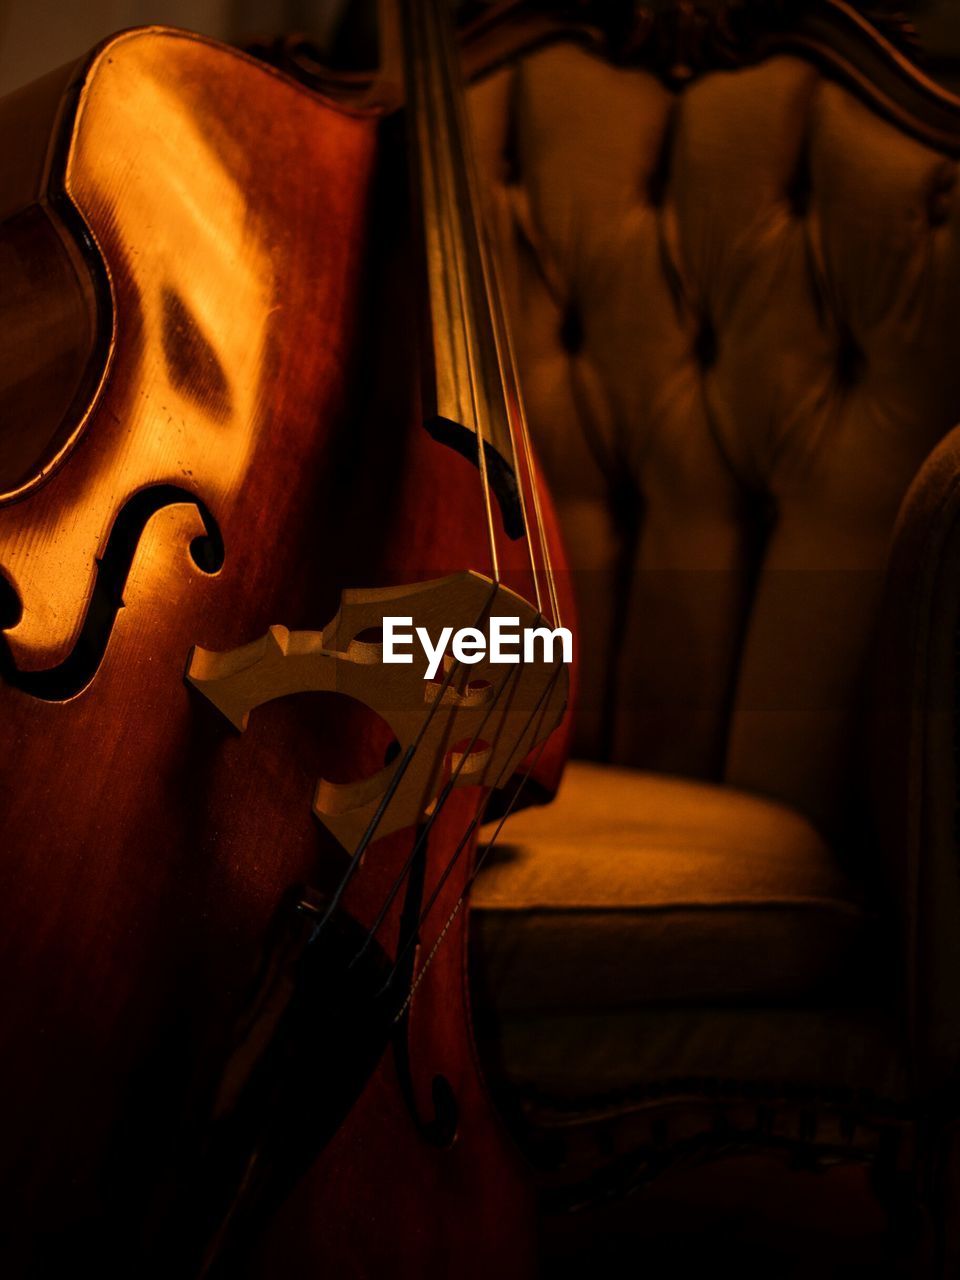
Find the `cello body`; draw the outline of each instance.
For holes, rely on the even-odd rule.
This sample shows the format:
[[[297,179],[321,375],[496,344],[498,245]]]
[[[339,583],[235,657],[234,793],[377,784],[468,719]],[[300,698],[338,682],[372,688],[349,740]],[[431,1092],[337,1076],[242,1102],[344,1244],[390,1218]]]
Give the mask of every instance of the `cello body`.
[[[5,978],[0,1033],[4,1276],[192,1274],[177,1253],[176,1187],[194,1168],[209,1096],[289,887],[335,883],[347,856],[310,812],[316,776],[363,777],[382,765],[391,737],[382,719],[334,694],[304,694],[268,703],[238,735],[183,680],[192,646],[227,651],[276,624],[317,629],[335,614],[344,587],[401,585],[473,567],[482,548],[483,510],[474,466],[421,429],[402,174],[385,112],[328,101],[234,51],[183,33],[148,28],[114,37],[85,62],[0,105],[5,134],[18,142],[0,178],[0,250],[9,268],[0,309],[20,335],[0,360],[0,561],[5,652],[0,683],[0,938]],[[524,1276],[534,1273],[532,1211],[522,1169],[486,1094],[472,1044],[465,966],[465,911],[459,911],[418,988],[406,1021],[406,1060],[388,1046],[343,1122],[225,1275],[365,1277]],[[351,918],[366,926],[411,847],[409,830],[374,843],[347,899]],[[467,790],[455,794],[435,825],[424,875],[429,889],[479,801]],[[419,948],[429,954],[467,881],[468,858],[444,886]],[[429,1137],[441,1077],[456,1100],[455,1133]],[[554,785],[561,749],[552,747],[537,768],[545,791]],[[524,589],[520,546],[508,548],[506,569]],[[395,945],[402,899],[386,918],[385,948]],[[333,1027],[325,1053],[342,1053]]]

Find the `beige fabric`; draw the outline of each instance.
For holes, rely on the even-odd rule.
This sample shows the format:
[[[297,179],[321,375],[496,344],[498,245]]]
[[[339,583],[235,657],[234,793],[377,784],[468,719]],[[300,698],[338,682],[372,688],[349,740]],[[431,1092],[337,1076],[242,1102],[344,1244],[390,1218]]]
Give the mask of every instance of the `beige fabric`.
[[[566,532],[580,606],[580,754],[644,768],[725,781],[779,798],[831,830],[848,795],[858,696],[894,518],[902,495],[927,453],[960,416],[960,374],[954,313],[960,287],[960,205],[955,194],[956,163],[912,140],[799,58],[779,57],[749,69],[706,75],[676,95],[644,71],[612,68],[582,49],[559,44],[535,52],[476,86],[472,99],[506,271],[529,416]]]
[[[684,1009],[640,1009],[577,1014],[549,1013],[501,1018],[485,1045],[485,1055],[495,1080],[544,1113],[551,1103],[570,1105],[581,1124],[620,1108],[630,1099],[666,1103],[675,1098],[710,1096],[717,1084],[732,1093],[761,1095],[777,1088],[828,1095],[851,1089],[895,1102],[907,1096],[907,1078],[894,1025],[876,1011],[851,1009],[725,1009],[697,1007]]]
[[[616,1008],[656,1001],[717,1002],[790,1001],[851,987],[868,957],[868,921],[833,857],[809,822],[783,806],[736,790],[573,761],[554,804],[511,817],[471,896],[475,975],[480,1001],[502,1016],[508,1012]]]

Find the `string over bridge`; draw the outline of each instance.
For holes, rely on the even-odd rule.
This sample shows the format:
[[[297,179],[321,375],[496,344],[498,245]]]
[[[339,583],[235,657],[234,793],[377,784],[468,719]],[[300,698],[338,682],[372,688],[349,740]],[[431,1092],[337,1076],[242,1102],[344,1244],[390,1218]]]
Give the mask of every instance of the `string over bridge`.
[[[368,778],[342,783],[319,779],[313,805],[316,816],[349,853],[357,849],[374,820],[378,837],[416,824],[427,816],[445,784],[490,786],[512,775],[522,761],[559,723],[567,702],[568,678],[565,667],[559,680],[549,654],[511,666],[492,661],[489,649],[462,662],[445,655],[442,681],[424,679],[424,666],[415,655],[410,663],[385,663],[382,639],[368,640],[370,632],[382,633],[384,617],[410,618],[410,629],[423,628],[434,640],[447,629],[473,628],[488,636],[492,618],[518,619],[521,632],[544,625],[534,606],[509,589],[473,571],[409,586],[343,592],[339,611],[322,632],[292,631],[276,625],[255,642],[224,652],[193,648],[186,677],[240,732],[246,729],[251,711],[277,698],[304,692],[335,692],[356,699],[388,723],[401,749],[398,758]],[[469,743],[469,759],[463,760],[464,743]],[[530,717],[540,700],[540,714]]]

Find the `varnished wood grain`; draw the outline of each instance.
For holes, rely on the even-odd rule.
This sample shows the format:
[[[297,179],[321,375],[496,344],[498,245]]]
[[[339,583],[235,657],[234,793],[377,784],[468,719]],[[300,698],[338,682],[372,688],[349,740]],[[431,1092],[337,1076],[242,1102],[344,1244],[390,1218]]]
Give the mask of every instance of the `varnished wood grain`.
[[[7,219],[0,227],[0,327],[5,339],[0,347],[0,500],[22,494],[40,479],[67,451],[77,427],[78,408],[97,370],[93,369],[98,337],[95,289],[79,253],[72,249],[69,236],[51,210],[34,205]]]
[[[486,571],[483,507],[475,469],[420,429],[399,163],[377,117],[340,110],[236,54],[195,37],[145,30],[108,42],[89,67],[50,181],[68,194],[109,278],[112,338],[103,388],[87,406],[77,443],[55,472],[19,501],[0,508],[0,565],[22,601],[22,618],[5,636],[20,671],[49,668],[69,657],[90,606],[99,560],[130,497],[154,485],[177,497],[151,516],[139,538],[104,655],[90,683],[67,700],[36,698],[12,678],[0,686],[1,762],[0,944],[6,982],[0,1028],[0,1177],[7,1221],[6,1276],[95,1268],[100,1276],[150,1274],[144,1243],[158,1179],[189,1163],[198,1067],[217,1060],[282,894],[295,882],[333,885],[345,856],[310,814],[314,778],[367,775],[383,761],[381,731],[333,694],[283,699],[264,707],[239,737],[182,679],[191,646],[232,649],[281,619],[290,627],[322,628],[345,586],[401,584],[474,567]],[[354,1112],[289,1203],[250,1264],[263,1276],[477,1277],[530,1274],[530,1205],[517,1164],[484,1093],[470,1039],[461,914],[413,1001],[410,1022],[414,1094],[426,1113],[436,1073],[451,1080],[461,1109],[459,1140],[446,1152],[425,1145],[398,1097],[393,1061],[386,1057]],[[360,922],[371,920],[411,846],[404,831],[371,849],[347,905]],[[478,797],[464,791],[445,808],[432,838],[425,890],[433,889]],[[428,952],[465,883],[467,860],[444,887],[422,938]],[[223,567],[190,554],[205,533],[201,506],[223,533]],[[529,596],[522,546],[505,548],[506,580]],[[398,923],[392,911],[383,934],[389,948]]]

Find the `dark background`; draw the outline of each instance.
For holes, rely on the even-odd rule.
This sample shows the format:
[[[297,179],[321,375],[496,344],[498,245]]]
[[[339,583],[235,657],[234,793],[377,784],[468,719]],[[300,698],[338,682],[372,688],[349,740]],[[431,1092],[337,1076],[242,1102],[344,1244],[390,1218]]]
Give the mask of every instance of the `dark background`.
[[[166,24],[196,30],[228,41],[254,35],[291,30],[308,31],[322,43],[328,42],[340,12],[350,0],[0,0],[0,96],[83,53],[104,36],[125,27],[154,23]]]
[[[291,30],[310,32],[322,46],[330,44],[339,19],[348,6],[366,0],[0,0],[0,95],[83,53],[103,36],[124,27],[148,23],[162,23],[194,29],[227,40]],[[897,7],[908,13],[918,30],[930,73],[960,92],[960,0],[915,0]],[[653,7],[661,7],[671,0],[653,0]]]

